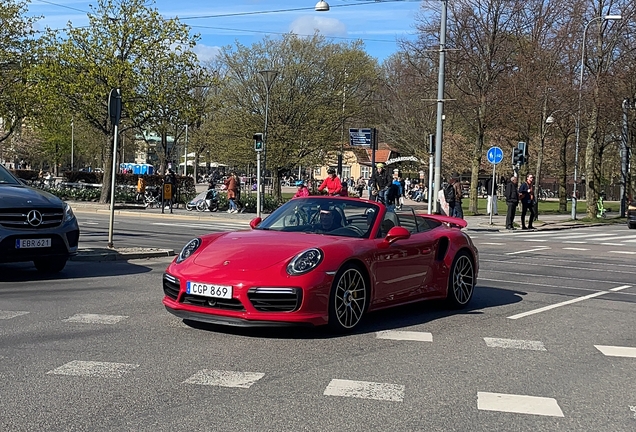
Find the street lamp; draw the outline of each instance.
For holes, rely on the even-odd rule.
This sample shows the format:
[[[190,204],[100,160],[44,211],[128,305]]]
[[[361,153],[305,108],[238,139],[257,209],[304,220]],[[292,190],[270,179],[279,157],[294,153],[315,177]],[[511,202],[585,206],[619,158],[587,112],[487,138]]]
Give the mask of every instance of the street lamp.
[[[329,11],[330,9],[329,5],[326,1],[322,0],[320,0],[315,6],[315,11],[323,12],[325,11]]]
[[[584,29],[583,36],[581,53],[580,74],[578,86],[578,96],[577,119],[575,126],[576,130],[575,135],[575,153],[573,186],[572,201],[572,207],[571,216],[574,221],[576,218],[576,204],[577,200],[576,196],[578,173],[578,160],[580,137],[580,125],[582,93],[582,85],[584,70],[585,57],[586,39],[587,31],[591,23],[598,20],[622,20],[622,15],[605,15],[596,17],[588,21]]]
[[[271,87],[279,72],[275,70],[260,70],[259,73],[265,85],[266,89],[265,123],[264,128],[263,142],[264,156],[264,170],[266,170],[266,157],[267,153],[268,131],[268,120],[269,98],[270,91]],[[257,211],[257,216],[259,217],[262,210],[263,201],[261,198]],[[262,186],[258,192],[260,197],[263,193]]]

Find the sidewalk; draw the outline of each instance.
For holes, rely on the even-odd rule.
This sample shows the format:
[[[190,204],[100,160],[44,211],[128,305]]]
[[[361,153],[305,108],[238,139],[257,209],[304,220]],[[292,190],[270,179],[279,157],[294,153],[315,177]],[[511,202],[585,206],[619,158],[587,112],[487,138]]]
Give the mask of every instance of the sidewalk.
[[[565,214],[542,214],[539,212],[538,220],[533,223],[533,227],[538,231],[570,229],[574,228],[606,225],[608,222],[619,223],[624,223],[624,219],[619,219],[619,212],[613,212],[607,213],[607,218],[605,222],[593,223],[584,223],[578,220],[587,216],[582,213],[577,213],[577,220],[571,220],[571,213]],[[464,216],[468,224],[467,229],[473,231],[508,231],[505,229],[506,221],[506,213],[503,211],[497,215],[493,215],[491,224],[489,215]],[[428,204],[412,201],[406,198],[405,205],[413,208],[418,212],[428,212]],[[520,226],[520,209],[518,209],[515,218],[515,223]]]

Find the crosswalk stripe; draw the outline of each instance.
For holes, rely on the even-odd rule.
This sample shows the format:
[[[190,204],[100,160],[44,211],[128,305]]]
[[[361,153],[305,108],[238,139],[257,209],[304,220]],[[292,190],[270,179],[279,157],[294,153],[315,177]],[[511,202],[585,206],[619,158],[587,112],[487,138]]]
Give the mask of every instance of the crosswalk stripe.
[[[478,392],[478,409],[480,410],[528,414],[545,416],[564,417],[563,413],[557,402],[554,398],[539,397],[523,395],[505,394],[485,392]]]
[[[396,384],[346,380],[340,379],[332,379],[323,394],[327,396],[336,396],[389,401],[402,402],[404,398],[405,386]]]
[[[83,314],[79,313],[61,321],[68,322],[82,323],[95,324],[115,324],[129,317],[126,316],[110,315],[91,314]]]
[[[497,348],[508,348],[525,350],[546,351],[544,344],[540,341],[524,340],[506,339],[496,338],[484,337],[484,341],[485,341],[488,347]]]
[[[0,320],[5,319],[10,319],[25,315],[30,313],[27,311],[6,311],[0,310]]]
[[[384,331],[376,332],[376,338],[380,339],[397,340],[419,341],[422,342],[432,342],[433,338],[431,333],[423,332],[411,331],[407,331],[388,330]]]
[[[65,364],[57,368],[47,372],[47,374],[58,375],[83,376],[91,376],[105,378],[119,378],[140,366],[139,365],[131,364],[107,362],[87,361],[82,361],[76,360]]]
[[[264,376],[265,373],[211,370],[204,369],[199,371],[194,375],[184,381],[184,383],[191,384],[214,386],[237,388],[249,388]]]

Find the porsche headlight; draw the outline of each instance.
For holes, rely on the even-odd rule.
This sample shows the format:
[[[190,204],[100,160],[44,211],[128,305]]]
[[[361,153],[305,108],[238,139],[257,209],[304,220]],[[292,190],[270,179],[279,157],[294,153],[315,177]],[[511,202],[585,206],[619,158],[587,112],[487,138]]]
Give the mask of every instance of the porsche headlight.
[[[195,238],[188,242],[183,248],[176,259],[176,263],[181,263],[189,257],[198,249],[201,244],[201,240],[199,238]]]
[[[75,217],[73,212],[71,206],[65,202],[64,205],[64,221],[67,222],[72,221],[74,218]]]
[[[312,248],[302,252],[294,257],[287,266],[287,273],[290,275],[301,275],[307,273],[315,268],[322,261],[323,255],[322,251],[316,248]]]

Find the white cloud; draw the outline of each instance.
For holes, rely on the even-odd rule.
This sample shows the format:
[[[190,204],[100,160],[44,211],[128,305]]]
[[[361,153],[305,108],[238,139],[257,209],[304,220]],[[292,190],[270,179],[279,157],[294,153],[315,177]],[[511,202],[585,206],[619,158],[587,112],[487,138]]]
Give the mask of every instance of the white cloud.
[[[290,31],[299,35],[312,35],[317,29],[322,35],[329,36],[346,36],[347,32],[345,24],[338,20],[337,19],[311,16],[303,16],[290,23]]]
[[[202,62],[213,60],[215,58],[219,55],[221,49],[217,46],[210,46],[202,44],[197,44],[193,50],[197,56],[199,61]]]

